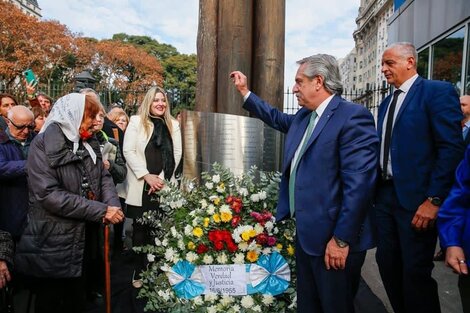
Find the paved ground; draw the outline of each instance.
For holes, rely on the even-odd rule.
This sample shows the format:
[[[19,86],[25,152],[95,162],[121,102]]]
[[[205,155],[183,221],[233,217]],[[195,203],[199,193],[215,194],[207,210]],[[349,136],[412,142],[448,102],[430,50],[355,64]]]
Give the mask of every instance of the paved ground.
[[[461,313],[462,309],[459,292],[457,286],[457,281],[458,277],[451,270],[445,266],[444,262],[435,262],[435,267],[433,273],[433,277],[437,280],[439,288],[439,293],[441,305],[441,311],[444,313]],[[365,263],[362,270],[362,275],[372,291],[383,303],[388,312],[393,312],[393,311],[387,297],[380,277],[375,259],[375,249],[368,252]]]

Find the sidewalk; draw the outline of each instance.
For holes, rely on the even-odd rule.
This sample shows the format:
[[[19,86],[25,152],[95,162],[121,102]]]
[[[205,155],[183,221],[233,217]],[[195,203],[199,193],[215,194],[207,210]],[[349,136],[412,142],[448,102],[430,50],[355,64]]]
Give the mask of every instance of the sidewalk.
[[[440,298],[441,310],[444,313],[461,313],[462,309],[459,292],[457,286],[458,276],[445,266],[444,262],[435,262],[435,267],[433,271],[433,276],[438,283],[439,293]],[[388,312],[393,312],[393,311],[386,295],[378,270],[377,264],[375,260],[375,249],[369,250],[362,271],[362,276],[372,291],[383,303]]]

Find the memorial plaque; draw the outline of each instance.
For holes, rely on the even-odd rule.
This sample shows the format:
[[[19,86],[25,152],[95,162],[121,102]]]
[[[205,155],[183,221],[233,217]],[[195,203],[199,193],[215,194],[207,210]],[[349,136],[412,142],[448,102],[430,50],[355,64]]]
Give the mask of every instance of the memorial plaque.
[[[186,178],[199,178],[201,173],[210,170],[211,165],[215,162],[219,163],[230,169],[236,176],[247,171],[254,165],[264,171],[279,171],[281,167],[281,157],[283,141],[282,134],[266,125],[258,119],[242,116],[218,113],[206,112],[183,111],[182,116],[184,170],[183,173]]]

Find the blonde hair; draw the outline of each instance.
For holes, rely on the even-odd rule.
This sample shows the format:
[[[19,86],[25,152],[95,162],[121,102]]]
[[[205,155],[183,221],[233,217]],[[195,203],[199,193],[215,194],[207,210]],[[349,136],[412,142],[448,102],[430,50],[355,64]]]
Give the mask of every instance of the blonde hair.
[[[125,111],[121,108],[117,107],[113,108],[107,113],[107,118],[113,122],[116,122],[120,117],[124,116],[126,119],[127,123],[129,123],[129,118]]]
[[[163,119],[166,125],[171,136],[172,136],[173,121],[176,122],[175,118],[172,117],[170,111],[170,105],[168,100],[167,95],[163,88],[159,87],[152,87],[146,94],[138,111],[138,115],[140,116],[146,135],[148,135],[150,130],[151,125],[150,114],[150,108],[154,100],[157,93],[163,94],[167,106],[164,114],[162,119]]]

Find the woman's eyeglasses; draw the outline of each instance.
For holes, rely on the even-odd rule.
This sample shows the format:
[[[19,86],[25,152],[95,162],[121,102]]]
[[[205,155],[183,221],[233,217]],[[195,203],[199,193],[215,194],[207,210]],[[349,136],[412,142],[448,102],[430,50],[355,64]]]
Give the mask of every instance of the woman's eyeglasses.
[[[16,125],[9,117],[8,119],[11,123],[16,129],[21,131],[25,129],[26,128],[28,128],[30,130],[34,130],[35,128],[35,123],[33,122],[32,124],[26,125]]]

